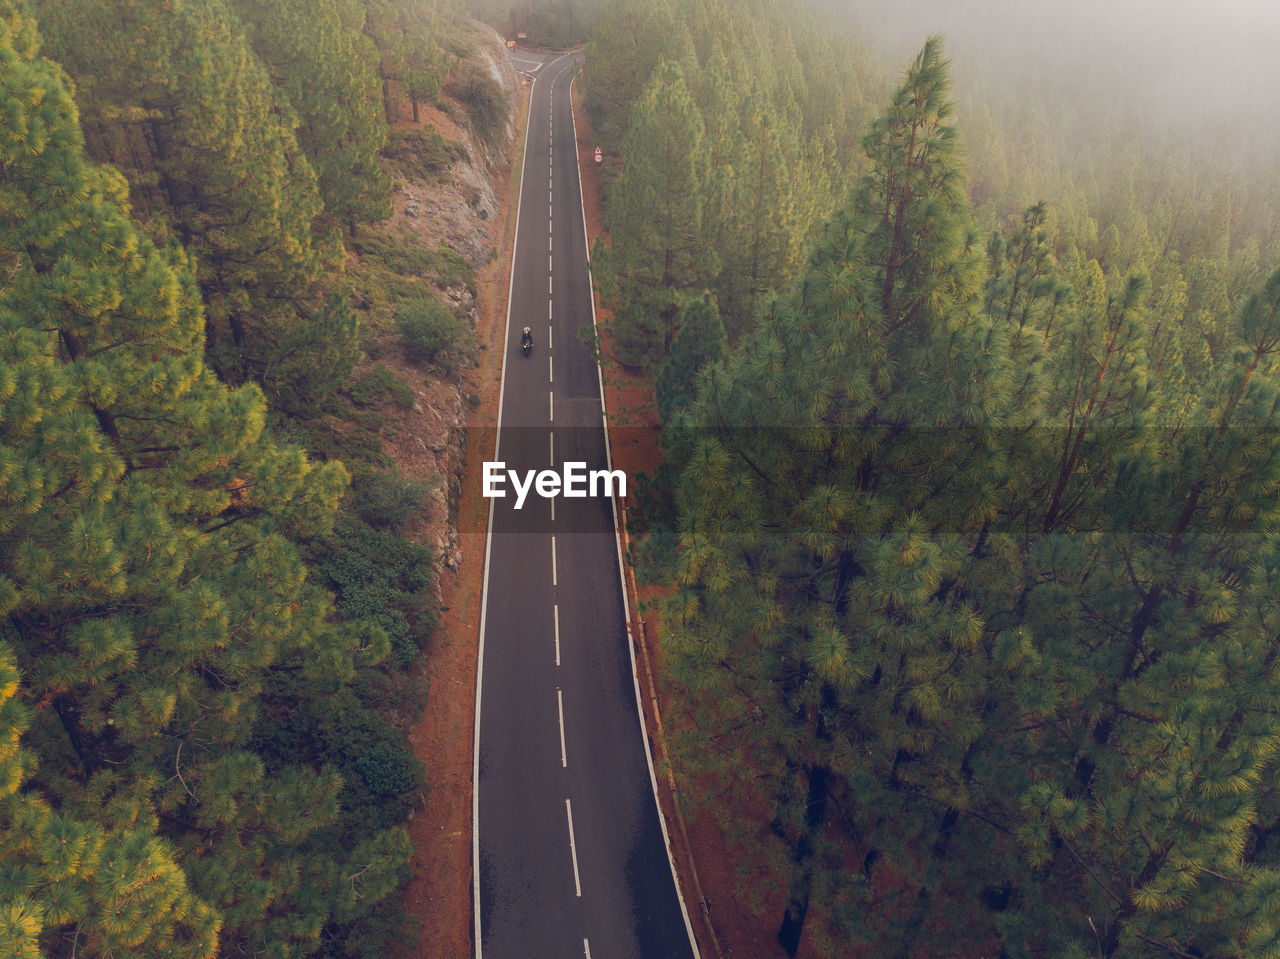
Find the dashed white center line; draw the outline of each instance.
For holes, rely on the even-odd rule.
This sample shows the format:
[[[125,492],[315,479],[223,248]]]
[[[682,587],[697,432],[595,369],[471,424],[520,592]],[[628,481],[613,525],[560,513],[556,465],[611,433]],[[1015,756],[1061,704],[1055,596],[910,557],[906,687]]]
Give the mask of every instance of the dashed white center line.
[[[559,718],[560,741],[562,761],[562,768],[567,768],[567,755],[565,737],[565,729],[563,709],[563,698],[561,689],[557,687],[557,693]]]
[[[591,956],[588,939],[584,938],[584,955],[585,959],[591,959]]]
[[[553,618],[554,632],[555,654],[555,663],[558,668],[560,665],[560,638],[558,616],[558,604],[553,604]]]
[[[553,265],[553,259],[551,254],[549,251],[548,260],[548,269],[550,274],[553,270],[552,263]]]
[[[571,853],[574,873],[576,897],[581,898],[581,888],[579,870],[576,855],[576,843],[574,838],[574,834],[570,800],[566,797],[566,807],[568,823]]]
[[[549,382],[554,382],[553,369],[553,357],[550,355],[548,355],[549,373]]]
[[[553,587],[558,586],[557,579],[556,546],[556,539],[554,535],[551,538],[551,556],[552,554],[551,565],[552,583]]]
[[[548,350],[552,350],[552,327],[549,323],[548,330]],[[551,319],[551,304],[549,304],[549,319]]]
[[[549,422],[554,422],[554,392],[549,390]]]
[[[554,433],[549,433],[549,445],[550,453],[549,458],[551,467],[554,468],[555,464],[554,443]]]

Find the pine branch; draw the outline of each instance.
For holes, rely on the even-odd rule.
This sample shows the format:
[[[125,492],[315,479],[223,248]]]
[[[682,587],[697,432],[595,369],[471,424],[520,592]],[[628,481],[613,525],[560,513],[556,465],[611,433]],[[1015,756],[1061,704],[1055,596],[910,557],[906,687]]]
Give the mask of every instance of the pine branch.
[[[1100,878],[1092,867],[1084,861],[1060,830],[1054,829],[1054,833],[1079,866],[1085,870],[1101,891],[1120,907],[1125,906],[1125,899],[1110,889],[1106,883]]]
[[[1203,955],[1190,953],[1183,951],[1177,947],[1142,934],[1137,934],[1137,938],[1144,942],[1162,949],[1174,956],[1181,957],[1184,959],[1203,959]]]

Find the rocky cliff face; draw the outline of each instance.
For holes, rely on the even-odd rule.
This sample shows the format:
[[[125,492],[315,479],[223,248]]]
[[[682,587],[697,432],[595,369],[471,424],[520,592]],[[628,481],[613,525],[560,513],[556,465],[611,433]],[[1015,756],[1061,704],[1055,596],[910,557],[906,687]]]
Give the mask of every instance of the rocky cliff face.
[[[437,292],[469,320],[473,332],[481,325],[481,307],[496,311],[498,304],[483,301],[488,274],[502,266],[499,250],[503,245],[500,191],[506,190],[511,178],[510,144],[516,128],[516,112],[521,102],[521,86],[501,38],[489,28],[477,23],[473,27],[476,49],[468,63],[481,65],[508,95],[509,105],[504,132],[488,143],[469,127],[464,105],[443,94],[444,107],[420,104],[419,123],[404,126],[433,127],[440,135],[465,147],[467,156],[436,176],[412,176],[402,171],[395,173],[392,220],[378,226],[388,237],[434,249],[444,245],[460,254],[476,277],[474,283],[447,286]],[[457,504],[461,489],[469,414],[476,385],[467,379],[477,361],[468,357],[457,370],[444,366],[421,368],[403,360],[394,333],[383,335],[380,360],[414,388],[413,408],[394,411],[399,423],[383,434],[400,471],[410,478],[433,484],[427,506],[411,524],[411,535],[435,550],[438,572],[457,568],[462,558],[457,520]]]
[[[410,179],[402,176],[396,179],[395,216],[417,221],[414,232],[433,245],[442,241],[464,256],[475,271],[487,264],[494,242],[493,227],[500,207],[495,188],[509,170],[509,147],[516,126],[516,111],[520,97],[520,81],[511,64],[502,39],[489,28],[476,23],[474,31],[479,46],[471,61],[484,67],[509,97],[509,107],[505,129],[498,143],[490,145],[468,126],[462,105],[450,100],[452,107],[448,112],[425,104],[420,109],[420,126],[432,127],[443,136],[466,147],[468,158],[454,164],[439,182]]]

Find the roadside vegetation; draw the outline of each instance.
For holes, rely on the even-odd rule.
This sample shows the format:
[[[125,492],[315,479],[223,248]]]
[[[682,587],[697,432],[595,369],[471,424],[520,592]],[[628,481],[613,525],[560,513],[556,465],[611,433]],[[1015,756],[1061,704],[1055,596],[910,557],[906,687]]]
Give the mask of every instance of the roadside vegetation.
[[[943,39],[921,37],[915,58],[886,70],[858,39],[797,5],[612,0],[599,7],[583,76],[587,109],[607,155],[605,223],[610,239],[592,257],[612,318],[609,360],[650,377],[663,423],[664,465],[630,514],[645,577],[668,586],[660,664],[672,699],[666,720],[682,794],[722,825],[742,880],[736,896],[773,920],[774,940],[750,943],[761,954],[848,956],[1260,956],[1280,953],[1277,742],[1276,550],[1280,312],[1279,172],[1271,162],[1210,177],[1225,159],[1211,148],[1172,160],[1161,143],[1093,112],[1063,113],[1060,130],[1033,91],[957,111]]]
[[[457,104],[444,89],[474,75],[472,28],[460,4],[419,0],[181,0],[161,6],[137,0],[0,0],[0,326],[0,729],[6,746],[0,752],[0,954],[16,957],[204,957],[242,955],[384,959],[406,938],[399,894],[409,875],[408,816],[430,797],[431,771],[409,749],[405,729],[431,701],[418,667],[438,624],[434,550],[411,539],[414,517],[441,482],[401,476],[386,451],[397,411],[417,403],[415,387],[385,361],[409,349],[431,378],[452,377],[474,349],[461,299],[475,292],[469,263],[444,243],[424,248],[391,229],[394,176],[440,180],[468,151],[427,126],[391,127],[428,106],[485,122],[475,133],[497,143],[508,106],[496,81]],[[396,317],[413,319],[402,345]]]

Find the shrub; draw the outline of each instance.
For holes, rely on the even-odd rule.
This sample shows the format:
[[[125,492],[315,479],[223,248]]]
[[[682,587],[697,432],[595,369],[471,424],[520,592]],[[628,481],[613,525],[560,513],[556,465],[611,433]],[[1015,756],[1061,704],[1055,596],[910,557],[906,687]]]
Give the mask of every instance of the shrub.
[[[399,744],[385,740],[371,743],[362,755],[358,756],[355,763],[356,768],[371,793],[377,797],[393,797],[409,791],[415,786],[415,768],[412,755]]]
[[[377,364],[371,372],[363,376],[350,387],[351,400],[358,406],[372,406],[391,402],[404,409],[412,408],[414,396],[412,388],[398,378],[392,370],[383,364]]]
[[[396,310],[397,328],[401,335],[407,355],[412,362],[421,363],[433,361],[439,355],[450,351],[464,352],[474,344],[468,324],[443,302],[436,297],[420,297],[404,301]]]
[[[412,480],[393,470],[371,472],[357,476],[352,488],[352,501],[355,511],[366,523],[378,529],[401,528],[412,513],[422,507],[434,484]]]
[[[450,247],[442,243],[431,255],[431,271],[434,275],[434,282],[442,289],[455,286],[464,286],[475,296],[476,290],[473,271],[464,256]]]
[[[379,625],[387,635],[397,664],[403,668],[413,663],[427,634],[436,626],[438,619],[430,589],[434,581],[432,550],[426,546],[408,541],[398,531],[374,529],[356,517],[340,516],[335,523],[334,533],[320,568],[338,593],[338,608],[345,621],[367,620]]]
[[[468,158],[468,151],[464,145],[445,137],[432,127],[392,130],[383,152],[407,174],[421,178],[439,177],[454,164]]]
[[[298,701],[296,708],[264,716],[254,729],[253,747],[273,773],[299,763],[332,764],[343,777],[343,789],[339,799],[341,813],[336,836],[365,836],[404,820],[418,790],[425,784],[425,767],[412,753],[405,734],[388,723],[369,703],[360,699],[350,688],[343,688],[333,693]]]
[[[476,63],[468,63],[452,76],[447,86],[447,91],[462,103],[474,132],[490,146],[497,146],[506,128],[508,109],[508,97],[506,92],[483,65]]]

